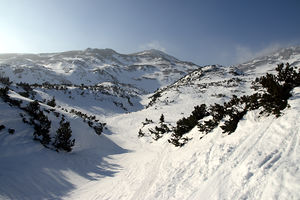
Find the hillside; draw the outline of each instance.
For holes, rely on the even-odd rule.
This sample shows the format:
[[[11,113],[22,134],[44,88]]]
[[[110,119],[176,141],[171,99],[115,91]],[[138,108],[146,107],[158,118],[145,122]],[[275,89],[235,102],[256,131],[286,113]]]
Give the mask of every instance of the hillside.
[[[274,74],[276,66],[281,63],[290,63],[291,66],[295,67],[299,67],[300,59],[300,47],[289,47],[291,48],[283,49],[268,56],[261,57],[235,66],[229,66],[227,67],[219,65],[204,66],[183,77],[174,83],[158,90],[155,92],[160,96],[157,98],[152,98],[153,102],[151,102],[149,106],[153,106],[157,107],[172,104],[172,106],[190,103],[191,110],[194,106],[203,103],[207,104],[222,103],[229,100],[233,94],[239,96],[251,92],[251,83],[256,78],[268,73]],[[197,104],[191,99],[198,99]],[[179,105],[175,110],[181,109]],[[180,111],[184,113],[184,110]]]
[[[138,137],[139,130],[147,131],[160,123],[160,116],[164,114],[164,123],[170,127],[175,126],[178,120],[191,114],[194,106],[204,104],[209,105],[227,103],[233,96],[252,95],[254,91],[251,86],[256,77],[261,77],[267,73],[276,74],[277,64],[289,62],[292,67],[300,67],[300,47],[291,47],[260,58],[235,66],[214,65],[201,67],[188,62],[183,62],[156,49],[128,55],[119,54],[109,49],[102,50],[94,49],[53,54],[25,55],[0,55],[0,69],[2,76],[8,76],[12,84],[1,83],[1,89],[9,85],[8,95],[11,100],[23,100],[19,107],[2,99],[0,101],[0,125],[6,125],[0,132],[0,199],[163,199],[300,199],[299,146],[300,87],[294,88],[288,101],[289,106],[283,110],[280,118],[273,115],[261,115],[259,110],[252,110],[245,114],[233,134],[223,134],[219,125],[204,137],[197,126],[186,134],[190,139],[183,147],[176,147],[168,142],[172,135],[172,130],[157,140],[149,133],[142,137]],[[23,122],[23,118],[29,119],[30,115],[23,108],[29,105],[33,100],[38,100],[41,109],[51,122],[50,135],[53,142],[62,117],[70,123],[75,144],[70,153],[57,148],[50,143],[45,147],[38,141],[33,139],[34,126]],[[53,107],[47,105],[54,96],[56,105]],[[100,126],[104,129],[98,135],[94,126]],[[19,82],[27,82],[28,86],[20,85]],[[12,134],[8,133],[10,128],[16,131]],[[143,126],[147,120],[152,122]]]

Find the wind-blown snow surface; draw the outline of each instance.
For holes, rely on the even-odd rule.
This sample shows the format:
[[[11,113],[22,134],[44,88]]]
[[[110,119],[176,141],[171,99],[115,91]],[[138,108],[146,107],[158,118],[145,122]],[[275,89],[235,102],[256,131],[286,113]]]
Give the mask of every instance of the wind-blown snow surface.
[[[64,114],[72,126],[73,136],[76,140],[74,150],[70,153],[56,152],[45,148],[40,144],[32,140],[33,128],[23,124],[19,115],[20,111],[0,101],[0,120],[7,128],[0,131],[0,199],[122,199],[160,199],[272,199],[300,199],[300,171],[299,167],[300,159],[300,88],[294,88],[293,96],[289,101],[290,107],[286,109],[281,117],[268,116],[258,117],[258,111],[250,111],[239,124],[237,130],[230,136],[222,135],[222,130],[218,128],[200,140],[200,134],[196,127],[187,135],[193,139],[181,148],[177,148],[167,142],[170,135],[165,136],[156,142],[149,137],[137,138],[138,132],[145,118],[151,119],[158,123],[160,115],[164,113],[166,123],[174,124],[179,119],[190,114],[194,105],[204,104],[221,103],[229,99],[232,94],[241,95],[251,93],[250,84],[254,77],[263,75],[267,72],[273,72],[277,62],[291,62],[295,67],[300,59],[299,48],[292,48],[292,52],[288,50],[279,52],[277,56],[269,56],[266,63],[263,57],[236,67],[208,66],[196,71],[168,87],[162,90],[162,95],[154,104],[146,109],[135,109],[132,113],[113,112],[113,108],[109,108],[105,116],[105,102],[97,105],[93,95],[82,96],[74,91],[70,100],[64,96],[58,98],[57,103],[64,108],[69,110],[75,107],[83,112],[96,115],[102,122],[106,122],[108,130],[99,136],[79,118],[56,108],[58,112]],[[51,92],[39,90],[37,96],[53,96],[56,91]],[[145,106],[149,103],[148,96],[139,95],[140,103]],[[26,101],[30,101],[10,91],[11,96]],[[6,132],[9,127],[16,129],[16,133],[11,135]],[[53,124],[57,124],[59,120],[52,117]],[[288,56],[282,57],[283,52],[290,52]],[[80,107],[76,107],[77,102],[82,103]],[[91,101],[93,108],[89,108]]]

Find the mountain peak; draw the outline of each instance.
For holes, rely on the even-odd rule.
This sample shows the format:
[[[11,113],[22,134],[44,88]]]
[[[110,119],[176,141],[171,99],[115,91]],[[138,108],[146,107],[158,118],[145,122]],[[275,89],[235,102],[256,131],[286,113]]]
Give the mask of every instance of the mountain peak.
[[[137,53],[136,54],[140,55],[145,54],[160,55],[165,55],[170,56],[168,54],[160,50],[154,49],[147,49],[149,50],[145,50]]]
[[[162,58],[166,59],[170,61],[178,61],[178,59],[160,50],[154,49],[148,49],[150,50],[146,50],[136,53],[135,53],[131,55],[145,56],[149,56],[155,58]]]
[[[87,53],[103,54],[118,54],[117,52],[112,49],[108,48],[103,49],[93,48],[88,48],[83,51]]]

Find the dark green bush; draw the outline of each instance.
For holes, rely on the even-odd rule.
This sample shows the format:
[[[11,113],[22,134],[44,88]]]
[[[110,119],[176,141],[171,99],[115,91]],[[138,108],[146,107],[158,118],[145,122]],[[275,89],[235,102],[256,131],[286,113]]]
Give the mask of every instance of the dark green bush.
[[[14,134],[15,133],[15,129],[13,129],[9,128],[8,131],[9,134]]]
[[[4,125],[0,125],[0,131],[6,128],[5,127]]]
[[[255,89],[258,90],[259,87],[263,88],[267,91],[262,94],[259,99],[259,105],[264,108],[263,113],[269,114],[273,114],[277,117],[281,116],[281,111],[286,108],[288,104],[287,101],[291,95],[291,90],[295,87],[300,86],[300,73],[295,71],[293,67],[292,67],[287,63],[285,68],[283,64],[278,65],[276,69],[278,75],[274,75],[267,73],[266,75],[256,79],[253,84]]]
[[[6,102],[7,102],[9,98],[8,93],[9,89],[7,86],[4,88],[0,88],[0,97]]]
[[[48,105],[52,107],[55,107],[56,106],[56,102],[54,97],[53,96],[51,100],[47,102],[47,106]]]
[[[0,83],[1,83],[7,86],[10,86],[12,82],[10,81],[9,77],[0,77]]]
[[[25,109],[31,116],[35,116],[39,113],[40,107],[39,103],[36,99],[35,101],[30,102]]]
[[[175,145],[176,146],[182,146],[185,144],[181,144],[182,142],[178,141],[182,139],[183,135],[187,133],[193,129],[198,123],[198,121],[202,119],[209,114],[208,113],[206,110],[206,106],[207,105],[203,104],[199,106],[195,106],[193,112],[192,110],[192,114],[188,117],[187,118],[183,117],[183,118],[177,121],[176,126],[173,130],[172,138],[168,141],[171,143]],[[186,141],[188,140],[183,140]]]
[[[94,127],[93,127],[97,135],[101,135],[103,131],[104,125],[101,123],[96,123],[98,124],[94,125]]]
[[[31,95],[27,92],[19,92],[20,95],[24,97],[29,98],[30,96]]]
[[[232,114],[231,113],[230,119],[225,121],[223,126],[221,126],[221,128],[223,131],[223,133],[227,133],[229,134],[233,133],[236,129],[239,122],[243,117],[246,114],[246,110],[239,112]]]
[[[138,137],[142,137],[145,136],[145,133],[141,131],[143,130],[139,129],[138,133]]]
[[[166,133],[170,132],[170,130],[166,124],[162,123],[161,122],[160,126],[155,126],[154,131],[153,129],[149,129],[149,131],[153,136],[154,134],[154,140],[158,140],[159,139]]]

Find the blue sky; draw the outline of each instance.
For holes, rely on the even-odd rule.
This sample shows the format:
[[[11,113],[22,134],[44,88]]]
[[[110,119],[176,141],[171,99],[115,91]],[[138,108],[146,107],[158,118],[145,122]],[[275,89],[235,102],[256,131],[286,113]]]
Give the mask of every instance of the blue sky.
[[[194,62],[201,65],[210,64],[235,64],[272,51],[277,48],[300,44],[300,0],[294,0],[153,0],[0,0],[0,53],[31,53],[54,52],[73,50],[82,50],[89,47],[96,48],[111,48],[120,53],[131,53],[151,48],[160,49],[180,59]]]

